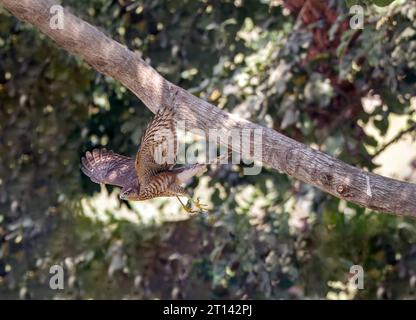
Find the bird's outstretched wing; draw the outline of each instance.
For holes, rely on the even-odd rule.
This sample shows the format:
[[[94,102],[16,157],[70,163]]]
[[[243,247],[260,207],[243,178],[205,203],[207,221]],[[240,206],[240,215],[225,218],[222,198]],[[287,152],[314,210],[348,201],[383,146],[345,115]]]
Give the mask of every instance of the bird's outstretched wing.
[[[101,183],[119,186],[119,187],[123,187],[127,185],[137,178],[134,163],[134,159],[117,154],[110,150],[102,149],[95,149],[91,152],[87,151],[85,155],[86,156],[81,158],[82,164],[81,170],[95,183]]]
[[[176,164],[177,152],[176,121],[174,107],[165,107],[160,109],[159,109],[154,118],[147,127],[142,137],[140,146],[136,158],[135,166],[139,181],[142,184],[146,184],[149,182],[149,178],[159,173],[170,169]]]

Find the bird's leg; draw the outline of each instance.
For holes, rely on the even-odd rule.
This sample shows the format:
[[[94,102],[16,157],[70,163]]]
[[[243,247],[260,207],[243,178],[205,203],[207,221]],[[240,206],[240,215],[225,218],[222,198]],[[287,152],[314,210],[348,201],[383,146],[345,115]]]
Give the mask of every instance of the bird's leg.
[[[185,211],[189,213],[196,213],[205,212],[208,210],[205,208],[205,205],[201,204],[199,199],[198,197],[196,201],[189,196],[184,188],[176,184],[169,186],[169,194],[174,195],[176,196],[178,200],[181,204]],[[188,199],[186,205],[182,202],[179,196],[186,196]],[[198,209],[196,210],[192,210],[192,205],[193,205]]]
[[[188,204],[188,202],[186,206],[183,202],[182,202],[178,196],[176,196],[176,197],[182,206],[184,210],[188,213],[195,213],[199,212],[197,211],[192,210],[192,209]]]

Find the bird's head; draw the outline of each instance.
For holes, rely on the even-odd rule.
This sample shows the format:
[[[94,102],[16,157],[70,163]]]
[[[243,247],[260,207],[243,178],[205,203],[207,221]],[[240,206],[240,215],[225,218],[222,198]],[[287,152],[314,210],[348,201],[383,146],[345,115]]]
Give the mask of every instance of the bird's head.
[[[132,187],[123,188],[119,195],[120,199],[125,200],[132,200],[130,201],[138,200],[139,194],[139,189],[135,186],[130,186]]]

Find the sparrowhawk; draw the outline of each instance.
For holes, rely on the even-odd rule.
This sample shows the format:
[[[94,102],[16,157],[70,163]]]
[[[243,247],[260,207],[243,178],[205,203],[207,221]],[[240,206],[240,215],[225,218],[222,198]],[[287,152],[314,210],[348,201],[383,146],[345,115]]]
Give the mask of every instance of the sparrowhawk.
[[[161,197],[167,197],[176,196],[187,212],[194,212],[189,207],[184,205],[178,196],[188,195],[186,191],[182,186],[193,176],[204,173],[207,169],[206,164],[198,164],[176,168],[177,150],[176,122],[175,109],[171,107],[165,107],[159,109],[154,118],[149,124],[142,136],[140,146],[135,159],[118,154],[106,149],[96,149],[86,152],[85,156],[81,158],[82,164],[81,169],[93,182],[113,185],[121,187],[120,198],[124,200],[138,201]],[[194,203],[198,209],[203,210],[201,203],[188,198]]]

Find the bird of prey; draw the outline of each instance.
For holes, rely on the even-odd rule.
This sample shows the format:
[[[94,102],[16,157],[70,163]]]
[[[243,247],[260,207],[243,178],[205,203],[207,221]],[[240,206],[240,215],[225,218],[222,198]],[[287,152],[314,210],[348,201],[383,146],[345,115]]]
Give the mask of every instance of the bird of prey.
[[[87,152],[81,160],[82,164],[81,169],[93,182],[114,185],[122,188],[119,197],[124,200],[138,201],[161,197],[169,197],[176,196],[185,210],[189,212],[198,212],[190,208],[191,202],[201,211],[205,210],[199,200],[195,201],[189,197],[188,205],[184,205],[178,196],[187,196],[187,191],[181,186],[194,176],[204,173],[207,169],[206,164],[198,164],[175,168],[177,155],[177,144],[175,110],[171,107],[165,107],[159,109],[154,118],[149,124],[142,136],[140,146],[135,159],[121,155],[106,149],[96,149]]]

